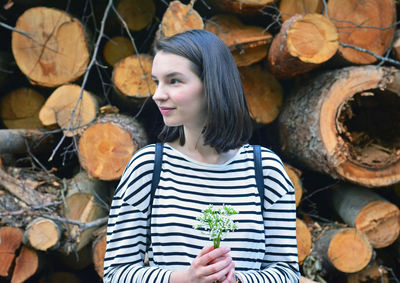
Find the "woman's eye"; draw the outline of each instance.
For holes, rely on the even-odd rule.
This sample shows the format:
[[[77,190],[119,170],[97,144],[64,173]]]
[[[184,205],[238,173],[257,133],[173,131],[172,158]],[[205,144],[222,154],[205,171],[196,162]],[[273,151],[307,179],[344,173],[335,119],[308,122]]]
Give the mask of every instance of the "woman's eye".
[[[178,84],[180,81],[176,79],[171,79],[170,83],[173,84]]]

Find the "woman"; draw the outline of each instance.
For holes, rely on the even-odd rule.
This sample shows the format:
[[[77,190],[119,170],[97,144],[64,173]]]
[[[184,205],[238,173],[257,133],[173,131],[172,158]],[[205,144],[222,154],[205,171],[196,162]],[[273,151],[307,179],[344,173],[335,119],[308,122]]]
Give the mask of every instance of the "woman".
[[[136,152],[127,167],[115,192],[108,224],[104,282],[111,282],[299,282],[297,254],[294,189],[279,158],[268,149],[262,147],[262,160],[264,180],[263,215],[256,183],[252,147],[247,143],[251,134],[251,122],[238,71],[230,51],[218,37],[204,30],[191,30],[160,41],[157,45],[153,63],[152,76],[157,85],[153,98],[162,114],[165,125],[159,137],[164,143],[160,180],[151,204],[150,193],[154,164],[155,145],[149,145]],[[228,204],[238,211],[233,220],[238,224],[238,229],[230,233],[221,243],[221,248],[213,249],[210,239],[192,227],[196,225],[196,218],[209,204],[218,205]],[[149,266],[143,265],[146,251],[149,256]]]

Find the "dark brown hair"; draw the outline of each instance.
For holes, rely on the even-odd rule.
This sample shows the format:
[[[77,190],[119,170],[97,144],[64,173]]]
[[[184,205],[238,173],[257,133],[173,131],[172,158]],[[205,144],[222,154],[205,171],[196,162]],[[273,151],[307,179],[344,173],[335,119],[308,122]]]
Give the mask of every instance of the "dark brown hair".
[[[161,51],[181,56],[191,61],[193,70],[200,78],[203,83],[205,94],[207,101],[207,115],[205,127],[203,131],[205,145],[209,145],[215,148],[219,152],[225,152],[231,149],[237,148],[248,142],[252,133],[252,121],[250,117],[238,69],[231,53],[227,46],[214,34],[205,30],[194,29],[160,40],[155,46],[155,53]],[[164,126],[158,138],[166,143],[178,139],[182,146],[185,142],[183,126],[172,127]]]

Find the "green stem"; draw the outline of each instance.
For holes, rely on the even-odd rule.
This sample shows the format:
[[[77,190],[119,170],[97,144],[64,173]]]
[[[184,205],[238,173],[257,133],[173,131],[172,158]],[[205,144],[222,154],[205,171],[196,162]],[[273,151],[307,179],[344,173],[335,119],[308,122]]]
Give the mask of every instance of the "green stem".
[[[220,237],[217,237],[219,238],[213,239],[214,248],[216,248],[214,249],[219,248],[220,244]]]

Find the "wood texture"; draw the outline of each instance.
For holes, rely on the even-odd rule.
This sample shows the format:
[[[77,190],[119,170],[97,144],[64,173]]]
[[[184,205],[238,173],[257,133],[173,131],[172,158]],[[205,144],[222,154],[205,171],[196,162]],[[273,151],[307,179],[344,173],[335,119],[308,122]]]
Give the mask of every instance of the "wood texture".
[[[330,0],[327,5],[328,13],[330,18],[336,25],[339,35],[339,41],[343,43],[366,49],[376,54],[383,56],[390,46],[394,36],[396,17],[396,4],[394,0]],[[340,46],[338,50],[339,55],[345,60],[353,64],[370,64],[376,62],[377,59],[373,56],[364,52],[358,51],[352,48]]]
[[[348,184],[340,184],[333,191],[333,203],[336,211],[341,217],[345,223],[365,233],[374,248],[381,248],[386,247],[394,243],[399,236],[400,232],[400,210],[396,205],[391,203],[373,191],[360,187]]]
[[[300,0],[302,1],[294,0],[281,0],[279,4],[279,12],[280,10],[282,20],[285,21],[289,19],[291,17],[297,14],[298,14],[321,13],[322,11],[323,5],[322,0]]]
[[[4,125],[9,129],[27,129],[44,128],[38,116],[40,110],[45,101],[45,97],[37,91],[31,88],[19,88],[6,94],[1,100],[0,106],[1,118]]]
[[[338,33],[333,23],[328,19],[322,15],[314,13],[304,15],[297,14],[284,22],[278,34],[273,38],[268,55],[268,63],[270,71],[279,79],[287,79],[310,71],[316,68],[322,63],[327,61],[334,56],[338,48]]]
[[[185,5],[179,1],[171,1],[169,5],[163,16],[160,26],[162,36],[169,37],[181,32],[192,29],[203,29],[204,27],[203,19],[201,17],[193,7],[192,4]]]
[[[145,54],[139,55],[133,55],[125,58],[121,60],[114,66],[112,79],[114,87],[121,96],[126,96],[131,98],[142,99],[147,97],[154,93],[156,86],[154,82],[151,77],[152,63],[153,58],[149,55]]]
[[[32,83],[47,87],[54,87],[77,80],[85,71],[89,61],[89,53],[83,28],[80,22],[63,11],[51,8],[43,7],[36,7],[26,10],[18,19],[15,28],[28,34],[29,36],[14,32],[12,34],[12,51],[16,62],[19,68],[28,78]]]
[[[268,48],[272,40],[272,35],[264,29],[258,26],[244,25],[238,17],[231,15],[215,15],[206,22],[205,29],[214,33],[228,46],[231,51],[236,63],[239,67],[244,66],[248,66],[261,60],[267,56]]]
[[[269,72],[259,64],[254,64],[256,65],[238,68],[241,75],[243,88],[251,115],[254,120],[259,123],[266,124],[272,123],[278,116],[280,112],[283,100],[283,91],[280,82]]]
[[[117,63],[122,59],[130,56],[135,54],[135,51],[132,43],[129,39],[129,38],[121,36],[115,36],[106,42],[103,52],[103,56],[105,60],[110,66],[114,66]]]
[[[81,87],[79,85],[71,84],[67,84],[57,88],[46,101],[39,113],[39,118],[43,124],[47,126],[56,125],[63,129],[65,136],[73,136],[81,133],[84,127],[95,119],[97,115],[101,102],[96,96],[85,90],[82,91]]]
[[[20,283],[24,282],[38,272],[40,268],[40,263],[38,254],[36,250],[23,245],[22,247],[17,258],[16,257],[15,265],[11,279],[11,283]]]
[[[126,23],[130,30],[136,32],[142,30],[152,23],[156,10],[154,0],[134,0],[136,1],[128,0],[119,0],[118,2],[117,11]]]
[[[312,244],[312,239],[311,234],[306,225],[304,221],[298,218],[296,218],[296,234],[298,249],[298,254],[299,264],[302,265],[302,264],[305,259],[309,254],[311,250]]]
[[[60,243],[61,237],[61,228],[55,222],[50,219],[43,218],[41,217],[37,217],[26,226],[23,240],[26,246],[28,245],[36,250],[43,251],[58,247]]]
[[[399,97],[395,94],[400,91],[399,79],[400,75],[397,69],[375,66],[351,67],[325,73],[306,82],[292,93],[288,98],[279,118],[279,124],[281,147],[285,156],[296,166],[305,167],[328,174],[333,177],[369,187],[378,187],[391,185],[400,181],[400,156],[396,153],[399,147],[398,141],[392,133],[399,132],[398,118],[393,119],[400,103]],[[373,124],[367,123],[368,119],[375,120]]]
[[[115,115],[111,114],[103,117],[87,128],[81,136],[78,145],[80,163],[87,171],[91,176],[104,180],[116,180],[120,178],[125,167],[135,151],[147,144],[147,137],[142,125],[132,118],[124,115]]]
[[[341,272],[348,273],[358,272],[367,266],[372,256],[372,247],[364,233],[353,228],[344,228],[342,229],[332,229],[325,231],[315,243],[311,255],[319,261],[324,270],[321,274],[328,273],[333,270],[337,270]]]
[[[0,227],[0,240],[1,238],[0,245],[0,277],[8,277],[10,274],[12,265],[16,256],[16,253],[22,243],[23,235],[23,231],[18,228],[10,227]]]

